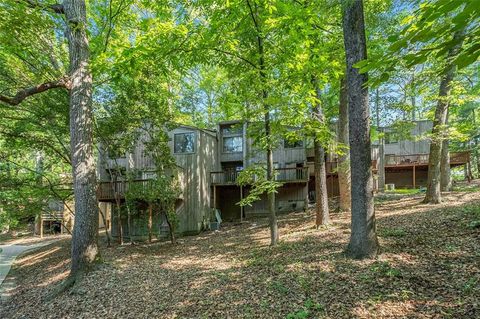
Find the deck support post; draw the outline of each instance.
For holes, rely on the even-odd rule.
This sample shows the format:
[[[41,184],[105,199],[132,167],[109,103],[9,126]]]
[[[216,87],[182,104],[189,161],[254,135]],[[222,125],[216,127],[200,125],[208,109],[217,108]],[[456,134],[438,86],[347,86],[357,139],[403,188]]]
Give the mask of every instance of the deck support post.
[[[414,162],[413,167],[413,187],[415,190],[416,186],[416,167]]]
[[[240,206],[240,222],[243,222],[244,208],[243,206]],[[240,186],[240,200],[243,200],[243,186]]]
[[[43,219],[41,214],[40,217],[40,238],[43,238]]]
[[[216,206],[217,199],[216,198],[216,187],[214,184],[213,189],[213,207],[214,209],[218,208]]]

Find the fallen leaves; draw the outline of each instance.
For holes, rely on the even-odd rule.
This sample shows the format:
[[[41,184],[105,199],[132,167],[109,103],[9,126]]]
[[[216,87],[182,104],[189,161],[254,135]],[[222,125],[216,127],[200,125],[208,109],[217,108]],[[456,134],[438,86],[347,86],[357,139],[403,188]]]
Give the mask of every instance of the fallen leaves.
[[[72,290],[51,301],[44,298],[64,277],[69,265],[69,240],[64,240],[18,259],[8,280],[14,280],[17,285],[12,297],[0,305],[0,318],[267,318],[469,318],[480,317],[480,229],[468,226],[479,217],[476,212],[480,205],[480,192],[454,192],[448,194],[444,203],[434,207],[420,203],[420,198],[408,196],[390,201],[382,201],[377,207],[378,230],[382,253],[376,260],[355,261],[345,258],[343,251],[349,239],[349,214],[333,214],[333,226],[318,231],[312,228],[314,217],[313,213],[295,213],[279,217],[282,242],[277,247],[269,247],[269,232],[266,220],[226,225],[218,232],[204,233],[198,236],[181,238],[179,246],[161,242],[150,245],[137,245],[102,249],[103,262]]]

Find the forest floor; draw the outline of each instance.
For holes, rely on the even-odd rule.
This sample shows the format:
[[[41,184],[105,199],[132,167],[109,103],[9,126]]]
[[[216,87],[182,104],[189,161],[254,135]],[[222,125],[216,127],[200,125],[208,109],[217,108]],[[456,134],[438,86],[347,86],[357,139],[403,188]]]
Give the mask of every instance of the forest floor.
[[[313,226],[313,212],[288,214],[279,218],[281,243],[273,248],[269,247],[269,231],[266,219],[236,224],[226,224],[218,232],[206,232],[196,236],[180,238],[179,244],[173,246],[167,242],[106,248],[102,241],[102,262],[75,288],[50,301],[46,296],[68,275],[70,246],[68,238],[19,257],[7,279],[15,287],[4,293],[5,298],[0,305],[0,318],[480,318],[480,192],[477,186],[446,194],[444,203],[436,206],[421,204],[422,195],[386,195],[376,199],[377,225],[381,251],[377,259],[360,261],[347,259],[343,252],[349,240],[349,213],[332,213],[333,225],[317,231]]]

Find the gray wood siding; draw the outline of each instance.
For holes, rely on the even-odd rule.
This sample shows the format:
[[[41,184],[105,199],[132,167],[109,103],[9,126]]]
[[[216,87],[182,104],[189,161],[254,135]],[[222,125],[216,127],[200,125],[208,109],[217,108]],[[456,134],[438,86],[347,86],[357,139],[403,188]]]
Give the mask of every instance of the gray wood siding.
[[[430,141],[425,135],[431,131],[432,127],[432,121],[417,121],[416,126],[412,129],[411,133],[415,140],[401,140],[396,143],[385,144],[385,154],[403,155],[414,154],[429,154]],[[388,128],[384,129],[388,132],[389,130]]]

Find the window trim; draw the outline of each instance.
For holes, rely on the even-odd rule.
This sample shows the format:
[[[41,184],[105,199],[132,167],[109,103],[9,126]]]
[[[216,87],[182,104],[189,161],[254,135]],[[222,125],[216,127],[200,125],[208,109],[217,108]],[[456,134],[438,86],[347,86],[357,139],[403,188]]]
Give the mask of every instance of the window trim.
[[[222,153],[225,154],[238,154],[243,153],[243,143],[244,145],[243,135],[240,135],[236,134],[238,135],[234,135],[224,136],[222,138]],[[239,151],[226,151],[225,148],[225,139],[228,138],[240,138],[242,141],[241,146],[241,150]]]
[[[196,142],[197,136],[196,132],[180,132],[178,133],[174,133],[173,136],[173,153],[181,155],[182,154],[195,154],[196,152]],[[176,145],[175,141],[175,137],[178,135],[184,135],[187,134],[192,134],[193,136],[193,151],[191,152],[177,152],[175,149],[175,145]]]

